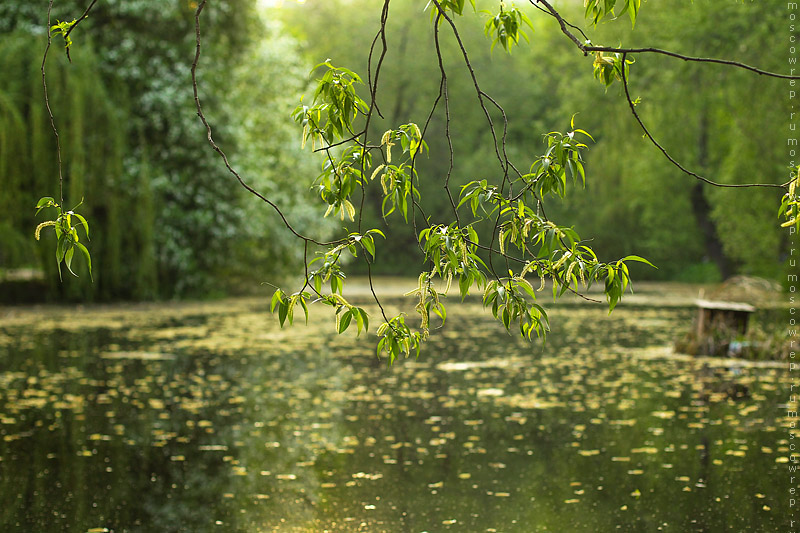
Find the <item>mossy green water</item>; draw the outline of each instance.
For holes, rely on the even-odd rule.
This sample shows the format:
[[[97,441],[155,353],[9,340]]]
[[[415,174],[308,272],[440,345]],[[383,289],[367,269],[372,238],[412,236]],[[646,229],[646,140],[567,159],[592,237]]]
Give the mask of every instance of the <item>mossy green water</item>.
[[[447,327],[432,337],[420,359],[400,361],[390,368],[374,360],[374,337],[337,336],[322,315],[313,313],[309,325],[280,330],[262,300],[229,300],[209,303],[72,308],[4,309],[0,325],[0,523],[5,531],[221,531],[611,531],[775,531],[788,528],[789,376],[782,363],[753,364],[732,360],[700,360],[672,355],[669,346],[679,330],[688,327],[694,311],[681,307],[620,307],[610,318],[601,306],[552,307],[553,330],[544,345],[510,337],[476,305],[451,306]],[[725,393],[725,382],[747,387],[748,397],[734,401]]]

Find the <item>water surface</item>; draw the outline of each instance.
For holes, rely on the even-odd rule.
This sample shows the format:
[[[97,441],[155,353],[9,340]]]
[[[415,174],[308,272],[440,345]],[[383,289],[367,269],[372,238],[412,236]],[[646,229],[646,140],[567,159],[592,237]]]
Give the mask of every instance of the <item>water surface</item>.
[[[545,344],[524,342],[505,333],[475,303],[449,307],[447,327],[432,336],[419,360],[398,361],[391,369],[375,360],[375,337],[336,336],[327,318],[312,316],[311,324],[280,330],[260,299],[207,303],[78,308],[2,309],[0,313],[0,524],[2,531],[112,531],[117,532],[398,531],[779,531],[788,529],[788,372],[781,366],[753,366],[730,360],[700,360],[672,356],[668,345],[691,322],[692,310],[683,307],[621,306],[610,318],[601,306],[576,305],[551,308],[552,331]],[[736,389],[748,397],[730,399]]]

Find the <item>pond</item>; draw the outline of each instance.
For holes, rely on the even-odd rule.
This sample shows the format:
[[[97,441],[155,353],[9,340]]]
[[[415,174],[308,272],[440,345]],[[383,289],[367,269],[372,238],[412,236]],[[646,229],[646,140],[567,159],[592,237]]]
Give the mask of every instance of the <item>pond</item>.
[[[789,529],[789,376],[784,364],[751,364],[727,359],[696,359],[672,355],[669,345],[680,330],[688,328],[693,311],[682,306],[622,305],[610,317],[600,305],[551,306],[552,331],[545,342],[528,343],[507,334],[474,302],[448,308],[448,325],[433,334],[419,360],[400,360],[391,369],[375,359],[375,337],[334,334],[329,318],[312,313],[310,324],[280,330],[263,299],[238,299],[210,303],[0,309],[0,527],[1,531],[94,532],[223,532],[296,531],[320,532],[549,531],[780,531]]]

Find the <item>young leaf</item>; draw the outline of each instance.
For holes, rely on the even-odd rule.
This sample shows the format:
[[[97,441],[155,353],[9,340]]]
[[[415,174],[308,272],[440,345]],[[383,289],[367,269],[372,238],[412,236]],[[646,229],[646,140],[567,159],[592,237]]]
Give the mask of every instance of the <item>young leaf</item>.
[[[365,250],[372,256],[373,260],[375,259],[375,245],[371,236],[366,235],[360,241]]]
[[[82,244],[76,241],[74,244],[83,255],[85,259],[90,277],[93,282],[92,270],[92,266],[91,257],[88,249]]]
[[[281,289],[276,289],[272,297],[270,305],[270,313],[274,312],[275,307],[279,304],[282,299],[282,293]]]
[[[74,254],[74,247],[70,246],[65,252],[64,261],[65,265],[71,275],[78,277],[71,268],[72,259]]]
[[[87,240],[89,237],[89,227],[88,223],[84,217],[78,213],[72,212],[71,214],[78,218],[83,226],[86,234]]]
[[[279,304],[278,310],[280,326],[283,327],[285,322],[288,315],[289,308],[289,304],[288,300],[284,300],[282,299]]]
[[[299,301],[304,312],[305,318],[305,323],[308,324],[309,311],[306,303],[305,300],[306,293],[302,293],[304,294],[300,296]]]
[[[338,332],[340,334],[344,332],[348,328],[353,316],[353,310],[346,310],[342,315],[339,321]]]

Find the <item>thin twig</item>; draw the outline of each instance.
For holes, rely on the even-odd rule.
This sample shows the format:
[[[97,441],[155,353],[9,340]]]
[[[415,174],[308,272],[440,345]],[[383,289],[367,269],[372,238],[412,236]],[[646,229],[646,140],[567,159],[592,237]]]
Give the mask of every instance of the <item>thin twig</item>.
[[[508,179],[506,162],[508,157],[504,158],[498,145],[499,143],[494,123],[490,113],[485,104],[484,100],[485,94],[482,90],[478,81],[467,52],[457,28],[452,18],[447,15],[438,0],[430,0],[436,6],[439,15],[447,21],[458,44],[475,89],[479,103],[483,111],[490,129],[496,156],[501,166],[504,170],[504,182]],[[491,252],[488,257],[489,268],[494,276],[499,279],[493,263],[493,255]],[[494,240],[494,232],[491,239]],[[505,121],[505,112],[503,116]]]
[[[789,184],[767,184],[763,183],[741,184],[729,184],[716,182],[702,176],[684,167],[668,153],[666,149],[655,139],[643,122],[636,109],[636,105],[631,98],[627,78],[625,64],[627,53],[623,53],[621,75],[625,96],[632,114],[648,138],[662,153],[670,162],[684,173],[710,185],[723,188],[750,188],[754,187],[777,188],[784,188]]]
[[[365,125],[363,131],[363,142],[359,142],[362,149],[361,166],[362,183],[361,188],[361,203],[359,211],[358,228],[360,234],[363,230],[362,225],[367,183],[365,178],[366,174],[366,156],[368,148],[368,136],[373,110],[382,118],[383,117],[377,103],[377,94],[381,68],[388,49],[385,32],[388,18],[390,0],[385,0],[381,13],[380,28],[371,45],[368,61],[368,79],[370,94],[370,105],[365,120]],[[368,281],[373,298],[380,310],[385,322],[390,321],[374,288],[372,275],[371,264],[366,251],[364,251],[364,258],[368,271]],[[374,48],[379,38],[381,42],[381,51],[375,69],[374,81],[371,74],[371,67]]]
[[[800,79],[800,75],[790,75],[766,71],[744,63],[731,60],[690,56],[654,47],[632,48],[597,46],[591,45],[584,32],[564,19],[547,0],[529,0],[532,4],[539,3],[545,6],[547,10],[542,10],[557,20],[563,33],[569,37],[585,55],[591,52],[630,53],[650,53],[668,56],[690,62],[713,63],[744,69],[760,75],[782,79],[796,80]],[[572,33],[568,30],[567,26],[577,29],[585,39],[583,43]]]
[[[50,0],[47,11],[47,44],[42,58],[41,69],[42,83],[44,95],[45,106],[47,110],[52,130],[54,134],[56,142],[57,164],[59,183],[59,191],[60,205],[63,210],[64,207],[63,180],[62,161],[60,139],[51,107],[49,102],[46,78],[46,71],[45,67],[48,53],[52,43],[52,39],[50,30],[51,26],[51,13],[54,0]]]
[[[650,53],[664,55],[690,62],[694,62],[718,64],[744,69],[760,75],[782,79],[800,79],[800,76],[773,73],[736,61],[712,58],[705,58],[689,56],[657,48],[631,48],[596,46],[591,45],[588,39],[583,43],[566,27],[576,27],[565,20],[554,7],[546,0],[529,0],[532,4],[539,3],[546,7],[546,12],[558,22],[563,33],[572,40],[581,51],[586,55],[590,52],[622,53],[622,71],[621,76],[627,101],[632,114],[641,127],[648,138],[672,164],[684,173],[710,185],[725,188],[750,188],[754,187],[777,188],[786,188],[791,181],[781,184],[767,184],[763,183],[745,184],[726,184],[713,181],[687,169],[671,156],[665,148],[657,142],[646,126],[636,110],[635,105],[630,95],[626,73],[625,62],[628,54],[641,53]]]
[[[388,20],[388,9],[390,0],[384,0],[384,3],[381,14],[381,24],[378,32],[372,42],[369,54],[368,63],[368,73],[370,96],[370,104],[365,117],[365,125],[362,131],[363,141],[357,142],[361,148],[361,199],[357,224],[359,234],[363,231],[362,225],[364,208],[366,196],[366,181],[365,177],[367,172],[366,164],[368,147],[368,138],[370,126],[374,111],[383,118],[378,107],[376,98],[381,68],[388,49],[385,36],[386,24]],[[373,54],[375,46],[379,38],[381,42],[381,51],[375,69],[375,74],[374,81],[372,81],[371,68]]]
[[[545,0],[529,0],[531,4],[540,3],[546,7],[546,13],[556,19],[560,26],[562,32],[568,37],[582,50],[584,45],[567,27],[568,26],[575,27],[569,23]],[[585,36],[586,35],[581,32]]]
[[[580,47],[585,53],[594,52],[605,52],[629,54],[638,53],[651,53],[663,55],[683,60],[689,62],[694,62],[718,64],[735,67],[750,71],[760,75],[774,78],[794,80],[800,79],[799,75],[790,75],[766,71],[741,62],[715,58],[708,58],[689,56],[657,48],[619,48],[600,46],[590,46],[584,45]]]
[[[71,33],[81,22],[87,18],[89,13],[95,4],[97,0],[92,0],[92,1],[85,10],[83,14],[77,19],[67,31],[64,35],[64,39],[67,40],[67,39]],[[66,49],[66,56],[71,64],[70,50],[69,46]]]
[[[347,138],[342,140],[335,143],[331,143],[321,147],[313,149],[313,153],[329,150],[332,148],[342,145],[355,140],[365,132],[363,130],[354,134]]]
[[[322,242],[303,235],[294,229],[278,206],[246,183],[240,175],[230,164],[226,155],[213,139],[211,127],[203,112],[199,97],[196,71],[198,66],[201,52],[201,34],[200,15],[208,0],[202,0],[198,5],[195,14],[195,23],[196,45],[195,55],[191,67],[191,76],[194,99],[198,115],[207,132],[207,139],[212,148],[220,155],[228,171],[235,177],[242,187],[272,207],[280,217],[286,228],[299,238],[323,246],[343,243],[348,240],[345,238],[332,241]]]
[[[464,44],[452,18],[448,16],[444,9],[441,6],[438,0],[431,0],[438,10],[441,15],[449,24],[461,51],[466,66],[474,86],[479,102],[488,122],[493,140],[496,155],[502,166],[503,160],[498,145],[498,141],[494,123],[488,110],[483,100],[485,95],[481,89]]]
[[[447,76],[442,55],[439,37],[439,22],[442,15],[440,11],[436,16],[434,23],[434,42],[440,73],[440,91],[444,98],[445,114],[445,138],[447,138],[449,159],[448,167],[443,186],[449,199],[454,216],[459,227],[461,226],[458,212],[457,205],[450,189],[449,184],[454,167],[454,149],[450,130],[451,120]]]
[[[379,308],[382,316],[385,322],[389,323],[390,321],[386,314],[385,310],[382,304],[380,299],[377,294],[374,287],[372,274],[371,267],[371,263],[367,260],[368,276],[368,281],[371,293],[372,293],[374,301],[375,301]]]
[[[582,35],[585,40],[588,40],[588,37],[584,31],[579,27],[561,18],[561,22],[577,31]],[[538,5],[537,0],[529,0],[533,6],[538,10],[548,15],[548,16],[552,16],[552,13]]]

